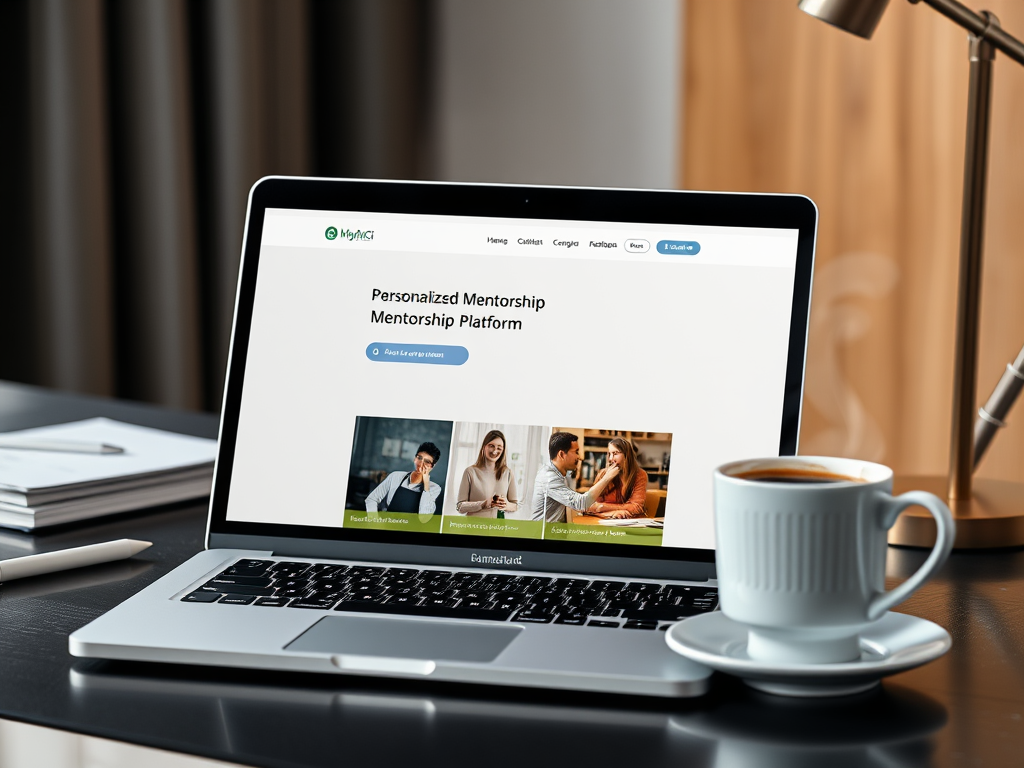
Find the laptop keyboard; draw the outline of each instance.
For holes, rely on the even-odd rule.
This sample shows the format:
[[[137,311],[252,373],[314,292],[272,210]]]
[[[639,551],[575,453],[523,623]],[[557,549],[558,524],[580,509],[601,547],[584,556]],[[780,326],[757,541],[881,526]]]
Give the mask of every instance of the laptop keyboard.
[[[183,602],[247,605],[274,608],[309,609],[414,616],[577,625],[646,630],[663,629],[673,622],[715,609],[718,602],[717,588],[649,582],[577,579],[494,573],[465,572],[320,563],[241,559],[183,598]]]

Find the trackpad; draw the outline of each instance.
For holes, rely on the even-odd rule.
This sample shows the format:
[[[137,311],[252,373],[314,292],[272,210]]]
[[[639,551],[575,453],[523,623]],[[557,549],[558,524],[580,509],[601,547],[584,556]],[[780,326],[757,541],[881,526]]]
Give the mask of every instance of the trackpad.
[[[522,632],[523,627],[500,624],[491,625],[471,623],[348,616],[325,617],[286,646],[284,650],[347,655],[472,662],[491,662]]]

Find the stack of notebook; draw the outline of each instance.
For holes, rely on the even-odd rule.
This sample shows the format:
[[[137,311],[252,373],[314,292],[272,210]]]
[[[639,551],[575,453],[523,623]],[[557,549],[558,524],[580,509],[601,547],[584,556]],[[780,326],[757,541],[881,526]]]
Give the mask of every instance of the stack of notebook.
[[[0,434],[0,526],[27,530],[208,496],[211,488],[216,441],[127,424],[101,417],[82,421]]]

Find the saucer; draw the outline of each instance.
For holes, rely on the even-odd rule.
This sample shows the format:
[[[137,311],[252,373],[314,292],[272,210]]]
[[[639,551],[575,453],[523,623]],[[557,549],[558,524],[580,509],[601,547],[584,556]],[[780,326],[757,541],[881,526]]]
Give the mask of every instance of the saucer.
[[[780,663],[753,660],[747,654],[747,627],[716,611],[686,619],[672,626],[666,633],[666,642],[675,652],[716,670],[737,676],[753,688],[777,695],[803,697],[841,696],[863,692],[877,685],[883,677],[914,668],[942,656],[951,646],[951,638],[945,630],[932,622],[913,616],[890,612],[860,632],[861,659],[852,661],[820,664]]]

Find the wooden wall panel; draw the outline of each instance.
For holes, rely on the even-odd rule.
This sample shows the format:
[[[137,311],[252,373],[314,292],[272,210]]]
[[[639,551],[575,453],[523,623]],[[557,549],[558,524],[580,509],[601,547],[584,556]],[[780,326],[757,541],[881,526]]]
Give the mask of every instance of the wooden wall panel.
[[[689,0],[686,5],[681,175],[685,188],[803,193],[815,200],[820,215],[801,452],[854,456],[887,462],[903,473],[946,474],[951,412],[953,337],[968,74],[966,33],[927,6],[893,0],[871,42],[854,37],[798,11],[795,0]],[[983,400],[1024,341],[1024,70],[1013,61],[999,55],[996,62],[978,399]],[[1010,414],[1016,424],[998,436],[978,475],[1024,480],[1024,404]],[[989,6],[1011,33],[1024,37],[1024,4],[1019,0],[990,0]]]

